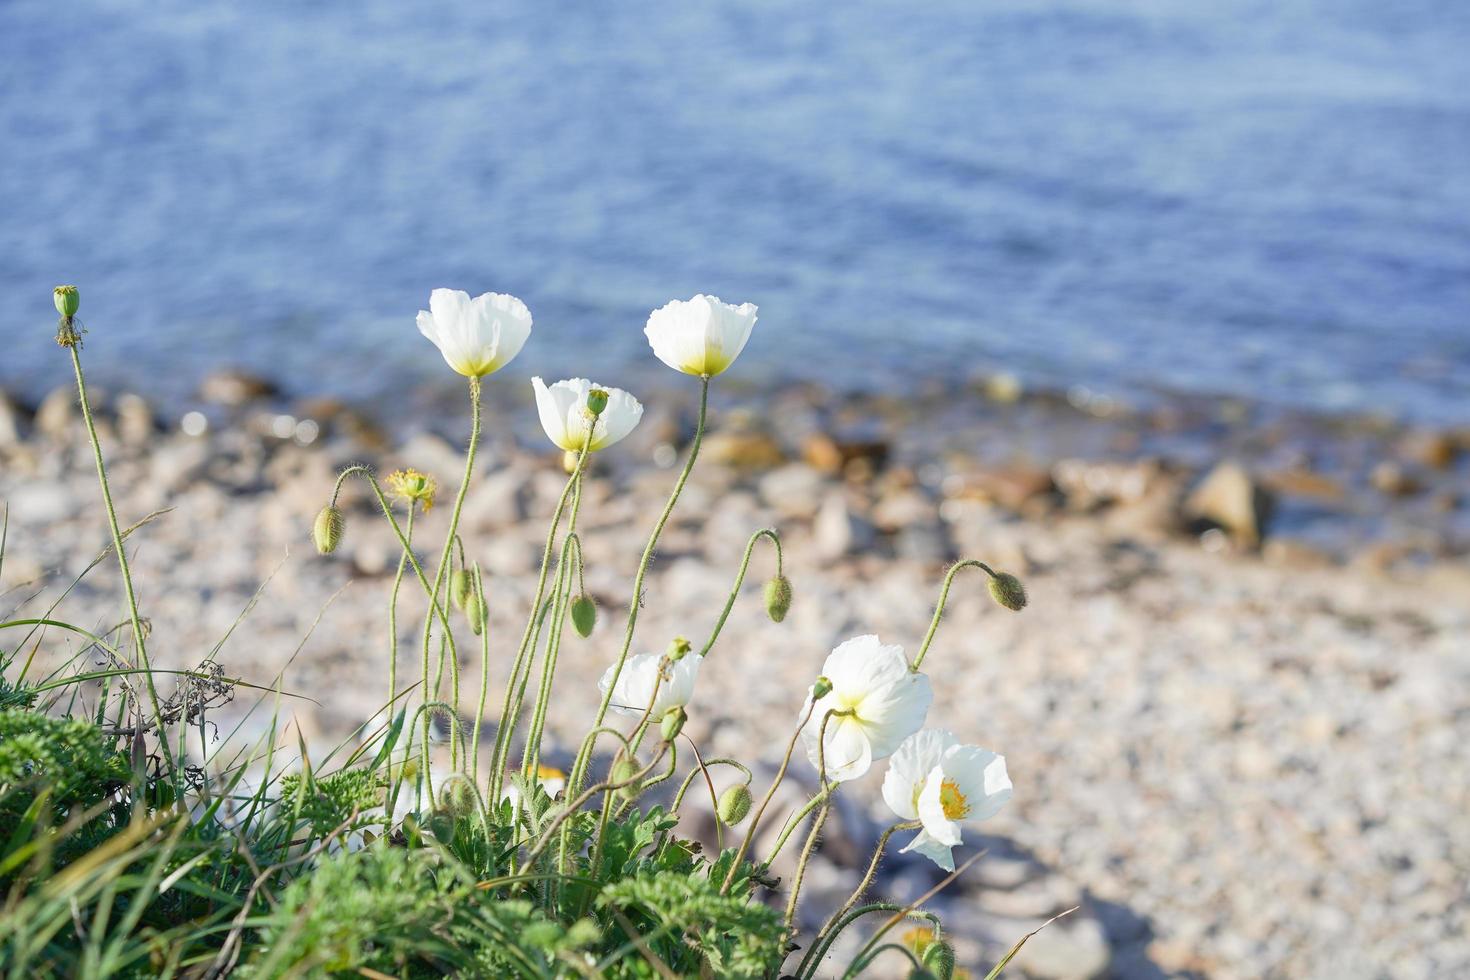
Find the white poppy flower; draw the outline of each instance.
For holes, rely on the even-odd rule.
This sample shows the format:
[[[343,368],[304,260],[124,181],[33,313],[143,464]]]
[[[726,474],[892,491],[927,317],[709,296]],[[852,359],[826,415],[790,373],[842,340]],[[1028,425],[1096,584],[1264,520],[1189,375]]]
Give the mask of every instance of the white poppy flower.
[[[688,654],[667,666],[660,682],[659,677],[663,656],[647,653],[629,658],[617,679],[609,709],[618,714],[641,717],[652,699],[653,706],[649,716],[656,723],[671,709],[686,706],[692,697],[694,685],[703,657],[697,654]],[[608,667],[598,684],[604,697],[610,687],[616,665]]]
[[[439,288],[432,291],[428,311],[418,312],[417,324],[421,333],[438,347],[449,366],[459,373],[469,377],[480,377],[497,371],[518,354],[531,332],[532,318],[524,302],[513,296],[488,292],[472,299],[464,291]]]
[[[721,302],[718,298],[700,294],[687,301],[673,301],[652,313],[647,322],[645,333],[656,356],[671,368],[696,376],[715,376],[725,371],[740,353],[748,340],[757,318],[757,307],[749,303],[735,306]]]
[[[621,389],[599,385],[585,379],[577,378],[560,381],[548,387],[539,376],[532,379],[539,417],[544,430],[553,443],[564,450],[579,453],[591,434],[590,452],[601,449],[622,439],[638,424],[644,407],[632,395]],[[604,391],[609,398],[593,429],[592,417],[587,408],[588,393],[595,389]]]
[[[830,653],[821,672],[831,683],[831,691],[816,702],[802,734],[810,761],[818,768],[825,762],[827,778],[839,782],[858,778],[867,772],[873,761],[889,756],[906,738],[921,728],[933,695],[928,676],[912,671],[901,646],[882,644],[876,635],[864,635],[847,640]],[[851,713],[833,716],[827,721],[824,752],[819,756],[819,742],[823,717],[831,710]]]
[[[895,751],[882,785],[883,797],[891,809],[903,820],[921,820],[923,828],[902,852],[917,851],[948,871],[954,871],[952,848],[962,843],[961,823],[983,821],[998,813],[1013,795],[1003,757],[982,748],[962,744],[948,731],[926,729],[911,736]]]

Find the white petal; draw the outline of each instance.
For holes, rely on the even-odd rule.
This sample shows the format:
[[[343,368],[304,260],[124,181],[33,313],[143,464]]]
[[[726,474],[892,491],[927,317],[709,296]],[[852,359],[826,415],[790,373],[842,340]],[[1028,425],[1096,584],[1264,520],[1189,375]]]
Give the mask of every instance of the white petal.
[[[934,729],[925,729],[907,738],[892,755],[884,780],[882,790],[884,799],[897,816],[906,820],[918,819],[917,799],[931,771],[940,764],[946,750],[957,743],[950,732]]]
[[[900,853],[916,852],[935,862],[939,867],[948,872],[953,872],[955,868],[951,847],[940,842],[931,836],[926,830],[921,830],[910,843],[901,849]]]
[[[854,694],[865,693],[900,679],[910,671],[901,646],[882,644],[878,637],[870,634],[850,638],[834,649],[825,660],[821,673],[831,681],[835,691]]]
[[[940,764],[946,777],[954,781],[959,791],[965,798],[968,810],[964,817],[966,822],[980,822],[996,815],[1012,797],[1013,788],[1006,770],[1004,757],[984,748],[968,745],[956,745],[947,749]]]
[[[643,407],[639,401],[626,391],[618,388],[603,387],[608,394],[608,404],[598,421],[594,434],[593,449],[602,449],[619,441],[630,433],[640,421],[643,413]]]
[[[824,752],[819,750],[819,739],[825,710],[820,702],[802,733],[809,760],[820,773],[824,764],[828,780],[840,782],[862,777],[871,767],[873,756],[869,741],[861,725],[847,716],[834,716],[827,722]]]
[[[565,416],[560,407],[558,398],[552,389],[547,387],[539,376],[532,379],[539,419],[549,439],[558,446],[564,449],[568,448],[567,434],[565,424]]]
[[[855,708],[869,738],[874,758],[884,758],[893,753],[904,740],[922,728],[933,698],[932,688],[929,678],[925,674],[905,671],[904,675],[894,682],[872,692]]]
[[[924,829],[935,839],[941,843],[950,846],[959,845],[962,841],[960,825],[945,815],[942,802],[943,783],[946,777],[944,772],[940,766],[936,766],[930,773],[920,794],[918,804],[919,819],[923,822]]]

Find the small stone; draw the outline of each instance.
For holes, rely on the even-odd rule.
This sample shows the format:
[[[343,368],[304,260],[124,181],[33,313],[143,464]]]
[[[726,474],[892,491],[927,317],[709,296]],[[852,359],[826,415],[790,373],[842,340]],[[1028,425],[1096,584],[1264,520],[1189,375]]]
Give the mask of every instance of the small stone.
[[[766,474],[760,479],[757,489],[762,500],[783,516],[798,519],[808,519],[814,516],[821,503],[821,493],[826,482],[820,473],[806,465],[793,463],[782,466]]]
[[[846,473],[853,476],[871,475],[886,464],[891,449],[886,441],[874,438],[841,440],[825,433],[814,433],[803,443],[803,457],[808,464],[821,472],[831,475]]]
[[[1271,507],[1271,498],[1239,463],[1228,461],[1217,465],[1193,491],[1185,501],[1184,512],[1186,516],[1218,526],[1227,531],[1239,546],[1251,548],[1258,546],[1262,538]]]
[[[1376,465],[1371,474],[1370,480],[1374,488],[1385,495],[1397,497],[1410,496],[1422,490],[1425,484],[1414,473],[1397,462],[1385,460]]]
[[[1296,571],[1318,570],[1332,567],[1336,563],[1329,554],[1314,546],[1299,540],[1288,538],[1274,538],[1266,543],[1262,551],[1262,557],[1270,565]]]
[[[5,393],[0,390],[0,450],[15,448],[22,443],[28,422],[22,409]]]
[[[278,392],[277,386],[262,377],[243,370],[226,368],[210,373],[200,384],[198,395],[202,401],[232,407],[240,407],[258,400],[274,397]]]
[[[69,386],[63,386],[52,391],[44,398],[37,410],[34,421],[37,432],[54,442],[67,442],[74,436],[80,418],[77,390]]]
[[[1056,489],[1052,474],[1046,469],[1025,464],[1015,464],[1009,466],[976,470],[966,474],[952,483],[946,480],[948,497],[959,499],[977,499],[996,504],[1009,510],[1018,511],[1029,501],[1052,494]]]
[[[1449,433],[1426,430],[1416,430],[1403,437],[1399,442],[1396,448],[1398,455],[1415,464],[1432,469],[1441,470],[1449,469],[1455,462],[1460,453],[1461,448],[1453,436]]]
[[[124,393],[118,397],[115,403],[116,423],[118,436],[124,444],[133,447],[146,447],[158,432],[157,420],[150,405],[142,396],[132,393]]]
[[[1023,975],[1046,980],[1092,980],[1106,975],[1112,956],[1106,934],[1100,922],[1093,917],[1075,918],[1079,913],[1049,924],[1029,939],[1011,963]],[[1017,938],[1042,924],[1038,922],[1023,929]]]
[[[701,452],[702,457],[712,462],[739,470],[768,470],[785,463],[785,454],[778,442],[768,434],[756,432],[716,432],[705,437]]]
[[[833,560],[864,551],[872,547],[875,539],[875,532],[871,525],[855,514],[849,506],[844,493],[840,490],[829,493],[823,502],[815,519],[813,527],[815,551],[822,560]]]

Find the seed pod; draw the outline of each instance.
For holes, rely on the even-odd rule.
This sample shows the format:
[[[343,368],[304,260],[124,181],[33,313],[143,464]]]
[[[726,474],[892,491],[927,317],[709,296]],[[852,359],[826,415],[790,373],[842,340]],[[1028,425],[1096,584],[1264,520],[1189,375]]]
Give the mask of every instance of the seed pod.
[[[63,317],[67,318],[74,317],[79,307],[79,293],[77,287],[73,285],[61,285],[54,288],[53,295],[54,303],[58,313]]]
[[[752,795],[748,787],[744,784],[738,784],[728,788],[718,800],[717,811],[719,818],[725,825],[732,826],[739,824],[748,814],[752,805]]]
[[[577,633],[584,638],[589,637],[595,628],[596,620],[596,607],[594,601],[583,592],[574,600],[571,607],[571,619]]]
[[[812,686],[811,695],[813,701],[818,701],[825,697],[832,691],[833,685],[829,678],[823,676],[819,676]]]
[[[927,946],[922,957],[922,962],[925,968],[939,980],[952,980],[954,975],[956,958],[954,948],[947,940],[936,938]]]
[[[989,590],[992,597],[998,604],[1012,611],[1019,611],[1027,605],[1027,595],[1023,584],[1016,576],[1003,572],[993,574],[989,582]]]
[[[450,583],[450,594],[452,603],[456,609],[463,611],[472,594],[474,585],[472,577],[468,571],[460,569],[452,573]]]
[[[586,400],[586,409],[594,418],[601,415],[607,406],[609,398],[608,391],[594,388],[589,391]]]
[[[684,724],[687,720],[687,713],[683,707],[675,707],[666,712],[660,724],[660,734],[664,742],[672,742],[682,730]]]
[[[779,623],[783,621],[789,611],[793,596],[791,582],[783,575],[777,575],[768,581],[764,588],[764,595],[767,612],[773,622]]]
[[[315,520],[312,534],[315,545],[320,554],[325,555],[333,553],[338,547],[345,529],[345,518],[341,510],[332,504],[321,509]]]
[[[678,636],[672,640],[666,653],[666,657],[669,663],[675,663],[683,659],[692,649],[692,644],[686,637]]]

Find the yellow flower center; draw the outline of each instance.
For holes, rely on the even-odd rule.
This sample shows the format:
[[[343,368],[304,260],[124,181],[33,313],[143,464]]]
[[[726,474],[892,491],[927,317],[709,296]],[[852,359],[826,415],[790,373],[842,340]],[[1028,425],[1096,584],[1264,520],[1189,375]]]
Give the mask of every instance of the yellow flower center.
[[[969,813],[970,807],[967,799],[953,780],[947,778],[941,782],[940,795],[940,802],[945,817],[951,820],[961,819]]]

